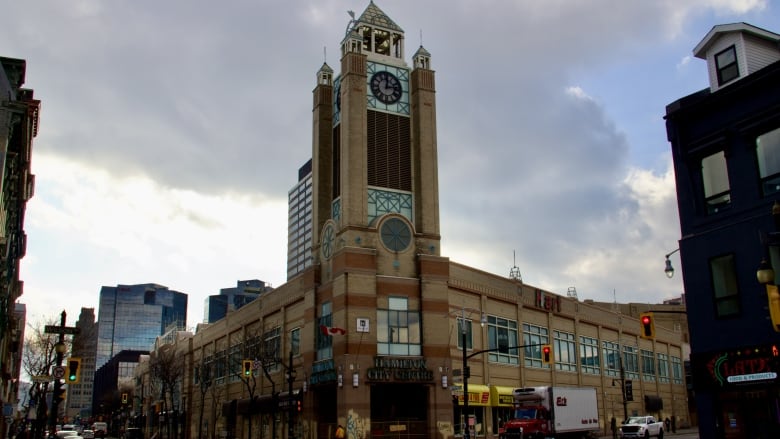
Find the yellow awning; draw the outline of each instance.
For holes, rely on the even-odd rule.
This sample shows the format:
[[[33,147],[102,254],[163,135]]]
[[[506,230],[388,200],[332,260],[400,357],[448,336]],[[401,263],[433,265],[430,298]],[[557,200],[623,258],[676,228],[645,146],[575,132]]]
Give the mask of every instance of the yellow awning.
[[[490,405],[496,407],[512,407],[514,399],[513,398],[514,387],[496,386],[490,386]]]
[[[468,384],[469,406],[490,406],[490,390],[488,386],[476,384]],[[458,386],[453,386],[453,395],[457,395],[458,405],[463,405],[463,391],[462,384]]]

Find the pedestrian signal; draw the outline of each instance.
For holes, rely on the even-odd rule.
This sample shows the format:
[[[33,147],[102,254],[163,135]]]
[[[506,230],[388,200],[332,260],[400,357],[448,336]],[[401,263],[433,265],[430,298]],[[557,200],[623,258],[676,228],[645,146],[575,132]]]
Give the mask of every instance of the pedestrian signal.
[[[122,393],[121,398],[122,405],[123,404],[127,404],[128,402],[128,393]]]

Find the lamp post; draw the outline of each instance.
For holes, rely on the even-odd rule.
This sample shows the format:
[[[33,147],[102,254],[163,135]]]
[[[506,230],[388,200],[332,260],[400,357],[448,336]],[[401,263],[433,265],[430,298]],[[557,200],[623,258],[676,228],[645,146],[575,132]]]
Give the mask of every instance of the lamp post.
[[[671,255],[679,251],[679,248],[676,249],[670,252],[665,255],[665,269],[664,271],[667,277],[671,279],[673,277],[674,273],[674,269],[669,258]]]
[[[62,384],[60,378],[55,378],[53,384],[52,403],[49,424],[52,431],[54,430],[58,419],[59,405],[59,399],[62,392]],[[56,364],[57,368],[62,368],[63,356],[67,349],[67,347],[64,342],[64,330],[60,330],[59,335],[58,342],[53,346],[56,354]],[[61,314],[60,329],[64,328],[66,323],[66,312],[63,310]]]
[[[288,423],[288,439],[292,439],[294,436],[294,426],[293,417],[295,405],[293,403],[293,385],[295,378],[295,372],[293,368],[293,352],[292,347],[290,350],[287,374],[288,388],[288,417],[287,415]]]
[[[486,315],[478,310],[463,307],[461,311],[461,329],[462,359],[463,394],[463,414],[465,422],[463,436],[464,439],[470,439],[469,416],[468,411],[469,407],[468,394],[468,379],[470,376],[470,370],[468,365],[467,344],[466,311],[469,311],[469,316],[472,312],[481,313],[481,324],[483,327],[487,320]]]

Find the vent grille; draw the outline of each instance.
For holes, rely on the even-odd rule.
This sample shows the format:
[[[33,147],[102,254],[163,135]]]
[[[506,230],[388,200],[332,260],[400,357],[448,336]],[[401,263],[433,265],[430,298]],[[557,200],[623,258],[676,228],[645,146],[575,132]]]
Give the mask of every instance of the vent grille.
[[[337,125],[333,131],[333,146],[332,153],[333,151],[332,164],[333,168],[332,173],[333,178],[332,185],[332,200],[337,199],[340,195],[340,129],[341,125]]]
[[[368,111],[367,124],[367,149],[367,162],[368,186],[374,186],[407,191],[411,191],[412,186],[411,177],[410,125],[409,118],[376,111]]]

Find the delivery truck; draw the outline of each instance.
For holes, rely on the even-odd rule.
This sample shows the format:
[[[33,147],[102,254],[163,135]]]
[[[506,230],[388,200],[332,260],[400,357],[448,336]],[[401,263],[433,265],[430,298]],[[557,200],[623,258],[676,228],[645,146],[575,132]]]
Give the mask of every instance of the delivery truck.
[[[542,386],[538,387],[517,388],[513,392],[513,417],[503,424],[500,439],[584,438],[589,437],[600,432],[601,428],[599,423],[598,414],[597,394],[595,388],[577,387]]]

